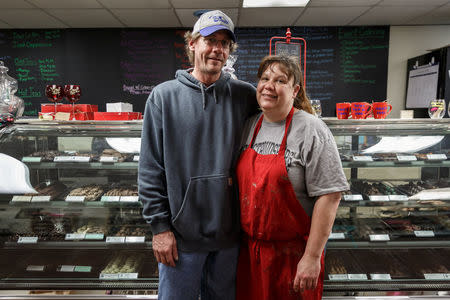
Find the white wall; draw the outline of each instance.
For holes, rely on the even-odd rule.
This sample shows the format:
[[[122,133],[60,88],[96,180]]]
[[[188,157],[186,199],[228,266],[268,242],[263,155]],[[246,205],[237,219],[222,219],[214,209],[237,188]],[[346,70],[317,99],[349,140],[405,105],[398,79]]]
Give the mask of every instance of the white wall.
[[[443,25],[439,26],[390,26],[389,56],[388,61],[387,96],[387,100],[392,104],[393,108],[389,118],[398,118],[400,114],[400,110],[405,108],[406,93],[407,61],[410,58],[425,54],[431,49],[441,48],[450,44],[450,25]]]

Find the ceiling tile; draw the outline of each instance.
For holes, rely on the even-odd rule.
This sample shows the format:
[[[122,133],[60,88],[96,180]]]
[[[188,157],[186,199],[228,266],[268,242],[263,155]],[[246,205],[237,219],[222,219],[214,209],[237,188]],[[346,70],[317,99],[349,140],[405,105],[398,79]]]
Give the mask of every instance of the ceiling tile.
[[[0,9],[0,20],[8,23],[14,28],[63,28],[67,27],[67,26],[51,16],[46,13],[40,9]]]
[[[1,0],[0,3],[0,7],[1,9],[16,8],[34,8],[33,6],[23,0]]]
[[[288,8],[242,8],[240,14],[238,26],[292,26],[298,16],[300,15],[304,8],[294,7],[290,7]]]
[[[295,26],[343,26],[347,25],[358,16],[362,14],[370,8],[366,7],[308,7],[297,22],[296,22]]]
[[[408,24],[414,25],[427,24],[450,24],[450,4],[448,4],[432,11],[431,12],[424,15],[418,17],[410,21]]]
[[[331,7],[338,6],[340,7],[345,6],[372,6],[377,4],[380,0],[311,0],[307,7],[326,6],[333,6]]]
[[[69,0],[29,0],[27,1],[35,5],[39,8],[51,9],[66,8],[74,8],[78,9],[85,8],[101,8],[101,6],[97,1],[87,0],[75,0],[77,1]]]
[[[378,5],[381,6],[431,6],[429,7],[444,5],[444,4],[450,2],[447,0],[384,0]]]
[[[171,8],[171,6],[168,0],[125,0],[127,1],[121,0],[97,0],[107,8],[126,8],[130,9],[137,8]]]
[[[176,9],[175,11],[179,18],[182,24],[181,25],[182,27],[191,28],[193,27],[198,18],[193,15],[193,13],[198,9]],[[238,14],[238,9],[217,8],[220,10],[230,17],[232,20],[235,26],[236,26]]]
[[[91,28],[100,27],[98,28],[107,27],[123,27],[123,25],[110,13],[105,9],[49,9],[48,12],[53,15],[62,20],[69,26],[73,28]]]
[[[171,0],[173,7],[177,9],[184,8],[208,9],[218,9],[218,7],[227,8],[239,8],[240,2],[239,0],[188,0],[190,1],[182,0]]]
[[[0,22],[0,28],[5,29],[9,29],[14,28],[8,24],[1,21]]]
[[[405,24],[409,21],[419,16],[431,11],[434,8],[419,6],[383,6],[381,7],[374,7],[351,23],[350,25],[398,25]]]
[[[116,15],[126,26],[131,27],[180,27],[181,25],[178,20],[173,10],[174,9],[111,9],[112,13]]]

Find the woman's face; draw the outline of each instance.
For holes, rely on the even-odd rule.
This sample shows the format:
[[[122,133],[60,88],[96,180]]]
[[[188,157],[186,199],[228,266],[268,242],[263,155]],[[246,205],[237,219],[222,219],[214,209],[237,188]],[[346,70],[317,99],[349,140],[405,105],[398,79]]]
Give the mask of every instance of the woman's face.
[[[289,79],[288,75],[280,69],[279,63],[275,63],[268,66],[266,70],[262,73],[257,86],[257,100],[260,107],[264,113],[271,113],[287,115],[293,105],[293,101],[300,88],[298,84],[293,84],[293,76]]]

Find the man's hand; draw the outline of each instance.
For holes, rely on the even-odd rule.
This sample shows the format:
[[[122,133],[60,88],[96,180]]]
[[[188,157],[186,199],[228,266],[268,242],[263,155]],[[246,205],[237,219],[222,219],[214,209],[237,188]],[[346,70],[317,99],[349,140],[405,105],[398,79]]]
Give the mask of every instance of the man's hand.
[[[306,290],[311,290],[316,288],[319,275],[321,268],[320,257],[314,258],[304,255],[299,262],[297,268],[297,272],[294,281],[294,289],[297,293],[298,291],[302,292]]]
[[[154,235],[152,241],[152,245],[153,251],[157,261],[166,265],[169,266],[175,267],[175,263],[178,259],[178,255],[176,241],[174,235],[171,231],[167,231]]]

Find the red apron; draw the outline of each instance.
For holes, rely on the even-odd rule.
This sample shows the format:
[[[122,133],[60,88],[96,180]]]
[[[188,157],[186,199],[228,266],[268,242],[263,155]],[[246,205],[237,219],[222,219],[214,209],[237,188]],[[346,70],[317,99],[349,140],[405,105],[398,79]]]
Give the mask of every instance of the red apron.
[[[237,174],[239,189],[241,216],[241,226],[243,233],[239,258],[237,276],[237,300],[245,299],[264,300],[315,299],[319,300],[322,296],[324,269],[324,257],[322,253],[321,268],[317,288],[313,290],[308,290],[302,293],[294,291],[293,285],[297,269],[297,265],[303,255],[310,230],[311,220],[297,199],[292,185],[288,177],[285,161],[286,142],[288,129],[292,120],[294,109],[287,116],[284,135],[278,154],[262,155],[253,150],[252,146],[262,124],[263,115],[259,120],[254,131],[249,147],[242,153],[237,166]]]

